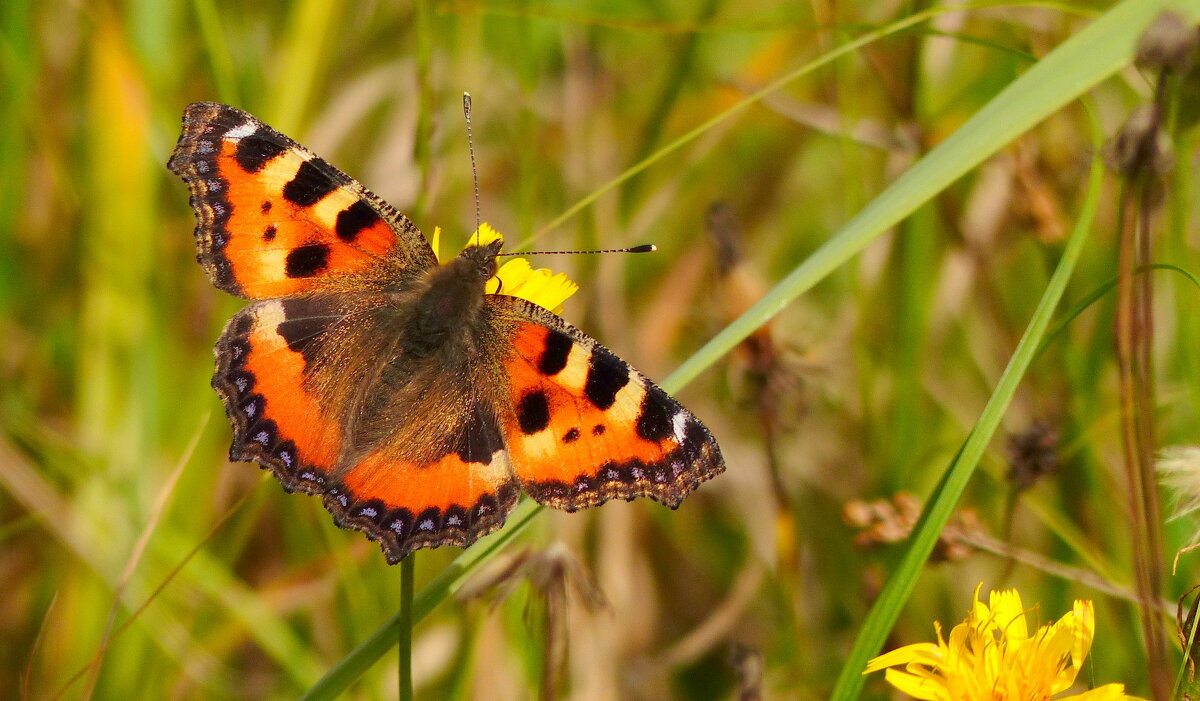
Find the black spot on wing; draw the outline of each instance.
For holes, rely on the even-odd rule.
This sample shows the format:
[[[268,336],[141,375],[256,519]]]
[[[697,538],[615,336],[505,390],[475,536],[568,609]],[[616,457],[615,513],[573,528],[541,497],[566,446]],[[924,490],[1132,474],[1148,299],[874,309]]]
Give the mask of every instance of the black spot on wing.
[[[269,162],[288,149],[284,144],[269,140],[254,134],[239,139],[234,155],[234,158],[242,169],[248,172],[253,173],[260,171]]]
[[[581,433],[578,427],[574,427],[567,431],[564,435],[562,439],[563,443],[572,443],[579,439]]]
[[[276,237],[277,231],[277,227],[274,225],[269,225],[264,231],[263,236],[263,240],[268,242],[272,241]]]
[[[290,278],[301,278],[312,277],[322,272],[327,266],[331,248],[325,244],[306,244],[293,250],[286,256],[285,273]]]
[[[558,330],[551,330],[546,338],[545,347],[539,360],[538,369],[543,375],[552,376],[562,371],[566,366],[571,349],[574,345],[573,339],[568,335]]]
[[[361,231],[371,226],[380,220],[380,216],[367,202],[360,200],[338,213],[335,227],[335,231],[338,237],[348,243],[353,242]]]
[[[604,434],[607,428],[602,424],[597,424],[592,427],[592,434],[595,436],[599,436]]]
[[[548,401],[545,393],[540,390],[534,390],[524,395],[518,403],[517,408],[517,417],[520,428],[524,434],[529,435],[537,433],[543,430],[548,426],[550,418]]]
[[[254,316],[248,313],[241,313],[235,316],[231,324],[232,336],[239,337],[247,335],[254,328]]]
[[[283,195],[285,199],[299,206],[310,206],[316,203],[342,185],[330,176],[331,169],[322,159],[314,158],[304,162],[300,167],[294,177],[283,188]]]
[[[303,298],[291,298],[280,300],[283,310],[284,320],[277,325],[276,331],[286,342],[290,350],[303,354],[307,366],[313,361],[317,353],[319,336],[330,328],[331,311],[324,306]]]
[[[262,214],[266,214],[270,212],[274,204],[269,200],[264,200],[260,206],[260,210]]]
[[[459,455],[463,462],[474,463],[490,464],[493,454],[503,447],[503,443],[499,425],[495,418],[486,414],[477,407],[472,410],[470,418],[459,430],[456,444],[453,450]]]
[[[629,365],[611,353],[599,347],[593,348],[584,390],[589,401],[600,410],[608,410],[615,402],[617,393],[629,382],[630,370]]]
[[[673,435],[673,426],[672,422],[674,413],[673,403],[658,389],[649,387],[642,401],[636,424],[637,435],[648,441],[659,442]]]

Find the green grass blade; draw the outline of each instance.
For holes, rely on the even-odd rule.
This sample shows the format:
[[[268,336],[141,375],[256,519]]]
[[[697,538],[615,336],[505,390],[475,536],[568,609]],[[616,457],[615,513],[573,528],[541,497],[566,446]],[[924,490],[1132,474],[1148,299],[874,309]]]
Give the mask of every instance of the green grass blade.
[[[412,633],[414,625],[412,614],[416,554],[414,551],[400,563],[401,597],[399,616],[397,620],[399,656],[399,676],[398,681],[400,701],[413,701],[412,666]]]
[[[201,36],[207,55],[218,95],[222,101],[236,105],[241,105],[231,54],[225,38],[226,34],[221,25],[221,18],[213,0],[193,0],[193,6]]]
[[[453,562],[415,596],[412,604],[411,619],[413,627],[460,587],[474,569],[508,544],[523,530],[542,507],[531,500],[522,500],[510,515],[506,527],[501,531],[480,541],[457,557]],[[398,613],[340,661],[301,697],[302,701],[321,701],[337,698],[396,643],[401,617]]]
[[[832,698],[839,701],[857,698],[865,681],[861,673],[870,657],[878,653],[914,587],[929,556],[997,428],[1022,378],[1035,356],[1088,237],[1099,199],[1103,170],[1100,160],[1093,160],[1087,198],[1060,260],[1024,334],[978,421],[931,496],[910,538],[911,545],[897,568],[891,574],[883,590],[865,620],[839,676]]]
[[[1038,350],[1038,355],[1042,352],[1055,340],[1060,336],[1075,318],[1103,297],[1115,287],[1119,278],[1114,276],[1099,286],[1066,312],[1046,334],[1041,345]],[[1135,271],[1138,275],[1156,270],[1166,270],[1176,272],[1196,287],[1200,289],[1200,279],[1190,272],[1177,266],[1164,263],[1155,263],[1140,267]]]
[[[1127,0],[1100,17],[1074,37],[1059,46],[1003,90],[953,134],[901,176],[848,223],[840,232],[814,253],[750,309],[712,339],[672,374],[669,381],[685,384],[798,297],[866,247],[871,241],[1027,130],[1128,63],[1136,38],[1152,17],[1168,3]],[[1191,8],[1200,6],[1193,0]]]

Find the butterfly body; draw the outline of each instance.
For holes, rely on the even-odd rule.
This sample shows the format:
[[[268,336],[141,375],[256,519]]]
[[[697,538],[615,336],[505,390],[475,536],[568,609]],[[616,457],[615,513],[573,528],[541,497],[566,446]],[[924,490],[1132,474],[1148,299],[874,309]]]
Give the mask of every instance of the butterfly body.
[[[286,489],[320,495],[337,523],[379,541],[390,563],[419,547],[466,545],[500,526],[522,490],[540,502],[570,511],[614,498],[650,497],[674,508],[690,491],[725,468],[715,440],[694,416],[618,357],[546,309],[520,297],[486,293],[485,284],[496,274],[500,240],[471,246],[442,266],[414,223],[344,174],[245,112],[217,103],[196,103],[185,111],[183,134],[168,166],[191,188],[199,261],[218,288],[255,300],[229,321],[217,345],[213,385],[223,400],[234,430],[230,459],[254,461],[273,471]]]

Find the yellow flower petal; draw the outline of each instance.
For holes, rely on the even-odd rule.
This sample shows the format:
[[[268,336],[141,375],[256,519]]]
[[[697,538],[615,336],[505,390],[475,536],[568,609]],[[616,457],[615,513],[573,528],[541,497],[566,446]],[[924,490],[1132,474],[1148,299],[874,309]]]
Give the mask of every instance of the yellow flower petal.
[[[564,301],[580,289],[565,273],[554,273],[546,268],[534,269],[525,258],[511,258],[498,268],[496,275],[485,283],[485,294],[499,294],[523,298],[556,314],[561,313]],[[468,246],[480,246],[504,239],[502,235],[487,223],[483,223],[468,239]],[[431,244],[437,257],[441,230],[436,227]]]
[[[991,613],[993,618],[993,624],[1005,638],[1009,644],[1019,643],[1029,638],[1025,617],[1025,611],[1019,593],[1015,590],[992,591],[989,596]]]
[[[1081,694],[1067,696],[1062,698],[1063,700],[1088,701],[1108,701],[1113,700],[1146,701],[1138,697],[1127,696],[1124,692],[1124,684],[1116,683],[1111,683],[1085,692]]]
[[[923,660],[938,656],[939,649],[937,645],[932,643],[916,643],[899,648],[876,657],[869,661],[863,674],[871,673],[888,667],[905,664],[918,660]]]
[[[943,639],[940,623],[935,623],[937,642],[911,644],[871,659],[864,674],[885,669],[885,679],[896,688],[913,697],[930,701],[1048,699],[1073,685],[1090,649],[1094,634],[1094,608],[1089,600],[1076,601],[1073,610],[1054,623],[1039,627],[1031,635],[1020,594],[1015,590],[990,592],[987,605],[980,598],[982,585],[976,589],[966,620],[951,629],[948,639]],[[1133,698],[1126,695],[1122,684],[1110,684],[1069,698],[1096,701]]]
[[[472,235],[469,241],[469,245],[476,246],[483,246],[503,238],[501,234],[489,224],[484,221]]]
[[[886,681],[902,692],[917,699],[928,701],[952,701],[945,686],[926,676],[920,676],[889,668],[885,672]]]

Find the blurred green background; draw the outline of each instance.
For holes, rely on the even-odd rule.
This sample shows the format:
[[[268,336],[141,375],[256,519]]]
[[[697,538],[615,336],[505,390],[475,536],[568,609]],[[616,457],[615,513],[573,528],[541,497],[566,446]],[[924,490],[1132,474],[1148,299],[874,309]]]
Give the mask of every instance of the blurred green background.
[[[847,42],[928,8],[921,2],[607,0],[603,2],[116,2],[0,1],[0,665],[0,698],[295,698],[397,611],[400,580],[371,542],[335,527],[317,499],[285,493],[255,466],[226,461],[230,430],[210,382],[213,340],[240,302],[213,290],[196,262],[186,188],[165,169],[186,103],[211,99],[243,107],[345,170],[452,247],[465,241],[475,217],[460,93],[471,91],[483,217],[514,240],[556,249],[658,244],[657,255],[534,258],[582,283],[563,315],[654,378],[665,377],[1033,63],[1107,11],[1107,3],[970,6],[884,35],[750,103],[753,91]],[[672,512],[650,502],[614,503],[584,514],[540,513],[513,546],[486,562],[470,596],[446,600],[413,632],[417,698],[527,699],[550,686],[566,699],[728,699],[758,687],[767,698],[826,699],[875,596],[899,557],[915,508],[900,491],[927,496],[975,423],[1048,281],[1083,198],[1095,148],[1084,109],[1076,101],[1014,140],[823,280],[679,393],[721,441],[729,470]],[[1085,684],[1121,681],[1148,695],[1140,621],[1126,594],[1132,578],[1113,348],[1113,294],[1106,294],[1068,324],[1030,368],[952,522],[960,532],[923,571],[888,646],[933,639],[933,620],[950,627],[965,615],[974,586],[1018,586],[1040,623],[1058,619],[1077,597],[1096,600],[1098,630]],[[1155,274],[1158,443],[1196,442],[1200,388],[1200,296],[1182,274]],[[1154,260],[1196,271],[1198,237],[1191,133],[1176,131],[1177,162],[1154,215]],[[1118,180],[1110,178],[1064,309],[1098,290],[1116,274]],[[1153,77],[1129,66],[1089,93],[1105,135],[1153,94]],[[395,698],[396,656],[386,655],[351,686],[350,698]],[[417,588],[448,567],[457,549],[418,553]],[[1162,595],[1171,602],[1197,581],[1196,558],[1185,555]],[[1192,538],[1192,524],[1168,523],[1165,561]],[[673,140],[731,108],[741,110],[667,151]],[[653,164],[607,191],[613,179],[651,155]],[[865,697],[890,698],[881,674],[872,676]],[[594,203],[561,220],[572,205],[598,193]],[[544,674],[566,649],[557,680]]]

